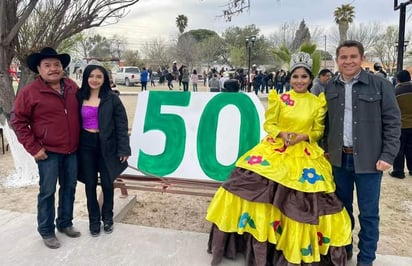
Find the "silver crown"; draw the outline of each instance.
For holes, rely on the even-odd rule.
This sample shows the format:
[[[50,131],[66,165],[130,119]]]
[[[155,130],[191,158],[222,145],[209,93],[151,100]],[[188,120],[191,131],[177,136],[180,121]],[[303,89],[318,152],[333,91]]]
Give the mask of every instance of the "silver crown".
[[[304,67],[311,71],[312,69],[312,64],[313,62],[310,55],[308,53],[302,52],[297,52],[299,53],[292,54],[291,59],[290,66],[291,66],[290,70],[291,72],[298,67]]]

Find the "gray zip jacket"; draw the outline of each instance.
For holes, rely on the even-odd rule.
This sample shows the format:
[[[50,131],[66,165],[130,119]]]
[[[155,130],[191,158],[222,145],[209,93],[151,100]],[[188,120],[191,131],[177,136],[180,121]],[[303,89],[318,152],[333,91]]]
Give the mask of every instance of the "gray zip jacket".
[[[367,173],[374,173],[379,172],[376,168],[376,161],[382,160],[390,164],[392,164],[399,150],[401,129],[400,118],[400,111],[396,99],[393,86],[388,80],[382,78],[368,73],[362,70],[359,76],[359,80],[352,86],[352,120],[354,159],[355,172],[360,174]],[[342,160],[343,132],[345,100],[345,89],[343,83],[337,76],[326,85],[325,93],[328,105],[328,112],[325,131],[326,145],[325,149],[329,154],[331,164],[340,168]]]

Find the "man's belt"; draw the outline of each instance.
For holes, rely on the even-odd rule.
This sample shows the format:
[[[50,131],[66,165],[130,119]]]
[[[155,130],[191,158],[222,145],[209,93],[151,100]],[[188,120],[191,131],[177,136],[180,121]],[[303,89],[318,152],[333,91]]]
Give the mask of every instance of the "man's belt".
[[[353,147],[349,147],[343,146],[342,148],[342,152],[346,154],[353,154]]]

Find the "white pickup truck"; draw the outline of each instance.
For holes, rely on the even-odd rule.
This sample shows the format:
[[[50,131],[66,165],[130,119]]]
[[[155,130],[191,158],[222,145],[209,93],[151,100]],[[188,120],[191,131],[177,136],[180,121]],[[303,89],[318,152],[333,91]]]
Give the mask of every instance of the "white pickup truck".
[[[125,67],[121,67],[115,72],[113,74],[114,83],[117,84],[123,84],[126,86],[132,86],[136,84],[140,83],[140,71],[139,67],[135,66],[123,66]]]

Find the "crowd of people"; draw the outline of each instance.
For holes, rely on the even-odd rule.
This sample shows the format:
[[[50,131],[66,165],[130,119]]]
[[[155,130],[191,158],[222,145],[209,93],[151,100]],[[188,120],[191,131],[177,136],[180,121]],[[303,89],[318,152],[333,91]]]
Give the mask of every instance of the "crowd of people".
[[[391,176],[405,179],[404,162],[412,176],[412,112],[410,103],[412,88],[410,72],[404,71],[398,72],[396,89],[379,70],[373,74],[363,69],[364,47],[359,41],[348,40],[341,43],[336,50],[337,74],[323,68],[315,78],[310,55],[303,52],[292,54],[289,71],[280,70],[275,73],[260,72],[254,64],[250,75],[242,70],[230,71],[212,69],[209,73],[203,72],[204,85],[208,85],[211,91],[252,91],[269,94],[263,127],[267,135],[254,147],[239,157],[227,180],[221,184],[209,206],[206,219],[212,223],[207,250],[212,254],[212,265],[218,265],[224,257],[234,258],[238,252],[245,254],[245,265],[346,265],[353,255],[354,197],[356,191],[360,227],[357,260],[357,266],[371,266],[375,260],[379,233],[379,200],[383,172],[393,167]],[[65,76],[64,69],[71,63],[69,54],[58,54],[53,48],[45,47],[39,52],[32,53],[27,59],[27,65],[38,77],[21,89],[16,98],[10,122],[19,140],[36,161],[40,175],[37,203],[37,229],[46,246],[53,249],[61,247],[55,233],[55,229],[71,237],[80,237],[81,233],[73,226],[73,207],[77,181],[85,182],[90,236],[99,236],[102,227],[105,233],[113,233],[113,181],[127,168],[127,159],[131,155],[126,111],[118,95],[112,89],[108,72],[100,63],[92,62],[83,70],[81,86]],[[161,83],[166,81],[169,89],[174,89],[173,81],[188,92],[190,81],[194,92],[198,91],[198,72],[173,62],[172,68],[159,69]],[[147,88],[147,82],[153,82],[153,72],[143,68],[144,76],[142,90]],[[96,189],[100,183],[104,200],[101,209],[97,200]],[[55,214],[55,196],[57,182],[59,186],[57,209]]]

